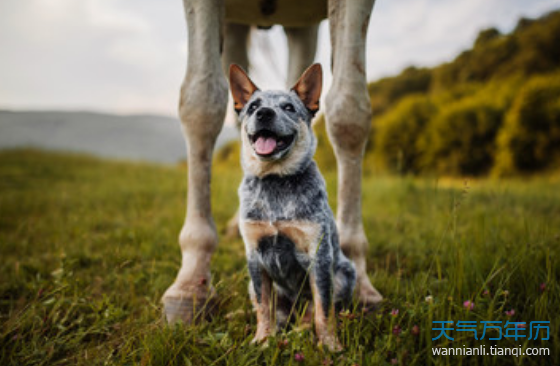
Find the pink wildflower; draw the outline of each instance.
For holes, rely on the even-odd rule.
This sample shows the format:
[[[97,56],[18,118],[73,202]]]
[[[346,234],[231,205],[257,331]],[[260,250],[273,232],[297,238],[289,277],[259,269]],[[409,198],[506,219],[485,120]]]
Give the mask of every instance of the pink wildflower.
[[[399,313],[399,309],[392,309],[391,314],[391,316],[396,317],[397,317]]]
[[[505,311],[505,314],[509,317],[513,317],[511,316],[515,315],[515,311],[516,310],[512,309],[508,311]]]
[[[294,358],[295,361],[298,362],[303,362],[305,358],[303,354],[298,352],[299,353],[295,353]]]
[[[475,304],[474,302],[470,300],[467,300],[463,302],[463,306],[469,311],[474,309]]]

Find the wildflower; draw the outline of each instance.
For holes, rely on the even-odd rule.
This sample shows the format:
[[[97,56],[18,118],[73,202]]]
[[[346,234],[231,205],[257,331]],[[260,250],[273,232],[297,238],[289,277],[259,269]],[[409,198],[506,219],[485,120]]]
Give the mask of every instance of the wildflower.
[[[391,314],[391,316],[396,317],[397,317],[399,313],[399,309],[392,309]]]
[[[505,311],[505,314],[509,317],[513,317],[511,316],[515,315],[515,311],[516,310],[512,309],[508,311]]]
[[[398,326],[400,325],[395,325],[392,331],[393,333],[394,334],[398,336],[402,331],[402,329]]]
[[[541,283],[539,287],[541,292],[544,292],[546,289],[546,283]]]
[[[414,325],[411,330],[412,335],[417,336],[420,334],[420,329],[418,325]]]
[[[463,306],[469,311],[474,309],[475,304],[474,302],[470,300],[467,300],[463,302]]]
[[[305,358],[304,357],[303,353],[297,352],[299,353],[295,353],[294,358],[295,361],[298,362],[303,362]]]
[[[490,296],[490,291],[486,289],[486,290],[483,291],[483,296]]]
[[[322,365],[329,366],[333,364],[333,361],[331,359],[327,358],[326,358],[322,361]]]
[[[393,358],[392,360],[391,358],[391,363],[392,365],[396,365],[398,364],[398,360],[397,358]]]
[[[289,342],[289,340],[287,339],[285,339],[278,342],[278,348],[283,348],[288,346]]]
[[[433,301],[433,296],[430,295],[425,297],[425,302],[430,303],[434,302]]]
[[[525,323],[516,323],[516,327],[519,328],[526,328],[526,327]]]

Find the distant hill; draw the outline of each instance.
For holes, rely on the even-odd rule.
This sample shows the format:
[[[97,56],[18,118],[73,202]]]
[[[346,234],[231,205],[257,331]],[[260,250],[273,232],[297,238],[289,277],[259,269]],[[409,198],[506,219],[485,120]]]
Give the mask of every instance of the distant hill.
[[[88,112],[42,111],[24,112],[6,111],[0,111],[0,149],[27,147],[33,147],[51,150],[67,151],[87,153],[102,157],[156,162],[161,163],[175,163],[186,158],[185,143],[183,139],[179,120],[175,118],[153,115],[135,115],[125,116]],[[233,127],[225,126],[217,142],[217,149],[225,143],[237,137],[237,130]]]

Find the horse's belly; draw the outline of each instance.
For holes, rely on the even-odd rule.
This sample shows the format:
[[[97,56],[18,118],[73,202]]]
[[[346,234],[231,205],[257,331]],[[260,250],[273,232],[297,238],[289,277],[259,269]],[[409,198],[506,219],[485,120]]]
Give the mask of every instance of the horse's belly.
[[[295,27],[317,24],[322,20],[327,18],[327,0],[226,0],[225,3],[226,10],[225,15],[227,21],[234,23],[263,26],[281,25]]]

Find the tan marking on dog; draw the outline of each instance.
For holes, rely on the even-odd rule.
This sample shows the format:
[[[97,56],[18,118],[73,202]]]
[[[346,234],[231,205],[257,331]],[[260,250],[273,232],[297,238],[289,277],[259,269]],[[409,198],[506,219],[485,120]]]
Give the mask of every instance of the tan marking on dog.
[[[310,285],[312,293],[314,306],[315,315],[314,319],[315,323],[315,329],[319,343],[328,347],[332,351],[340,351],[342,348],[337,338],[335,330],[334,307],[332,303],[330,305],[330,314],[325,311],[325,307],[316,284],[316,279],[314,274],[310,272]]]
[[[262,161],[256,154],[253,149],[244,126],[242,126],[241,141],[242,139],[242,160],[244,169],[254,175],[260,178],[268,175],[275,174],[281,176],[289,175],[295,173],[303,159],[306,157],[309,146],[312,142],[312,137],[310,129],[305,122],[300,121],[298,125],[297,137],[293,147],[286,157],[280,160],[274,161]]]
[[[258,303],[254,290],[252,280],[249,286],[250,297],[257,314],[257,329],[254,339],[253,337],[252,343],[259,343],[267,339],[273,329],[272,330],[271,313],[271,300],[272,282],[266,271],[261,271],[262,278],[261,291],[261,304]]]
[[[279,233],[284,235],[292,241],[298,250],[307,253],[314,253],[317,247],[318,242],[320,239],[321,228],[319,224],[313,222],[292,220],[294,221],[282,221],[275,223]]]
[[[278,230],[272,223],[267,221],[263,221],[241,220],[239,224],[240,231],[243,238],[246,246],[246,250],[250,251],[256,249],[258,245],[259,240],[264,237],[278,235]]]

